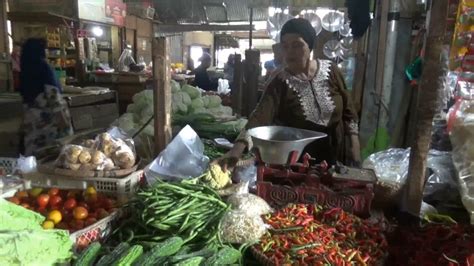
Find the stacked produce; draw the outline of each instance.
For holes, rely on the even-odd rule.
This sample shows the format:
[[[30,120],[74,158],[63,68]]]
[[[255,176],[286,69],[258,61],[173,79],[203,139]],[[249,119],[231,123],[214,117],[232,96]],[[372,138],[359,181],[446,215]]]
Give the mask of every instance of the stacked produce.
[[[273,228],[260,239],[260,243],[254,246],[257,251],[263,254],[275,265],[376,265],[381,262],[386,252],[387,243],[380,227],[337,208],[328,210],[316,205],[293,204],[272,214],[266,215],[263,220]]]
[[[217,95],[208,95],[202,96],[201,92],[198,88],[188,85],[181,87],[176,81],[171,81],[172,93],[172,115],[173,125],[182,127],[189,124],[203,137],[207,134],[212,137],[235,137],[243,128],[247,121],[244,119],[234,119],[231,107],[222,105],[221,98]],[[117,120],[117,125],[131,135],[135,134],[137,130],[148,122],[153,115],[153,92],[149,89],[136,94],[133,98],[133,103],[127,107],[127,112]],[[153,123],[149,123],[143,130],[144,135],[153,136],[154,132]],[[234,120],[227,122],[222,122],[222,120]]]
[[[452,224],[427,224],[422,227],[418,226],[405,226],[397,228],[388,240],[390,245],[389,250],[390,254],[386,265],[474,265],[474,228],[468,225]]]
[[[28,191],[19,191],[12,197],[7,200],[28,209],[37,212],[43,216],[42,227],[45,229],[51,229],[55,228],[69,230],[69,232],[74,232],[82,229],[95,223],[99,220],[108,216],[116,210],[117,205],[116,200],[106,196],[96,191],[92,186],[84,191],[76,190],[62,190],[55,188],[50,188],[48,191],[40,188],[34,188]]]
[[[96,137],[96,139],[85,140],[81,145],[65,145],[63,148],[61,153],[56,162],[56,165],[63,168],[82,171],[101,170],[128,169],[133,167],[136,162],[136,158],[132,145],[125,142],[124,140],[112,137],[109,133],[102,133]]]

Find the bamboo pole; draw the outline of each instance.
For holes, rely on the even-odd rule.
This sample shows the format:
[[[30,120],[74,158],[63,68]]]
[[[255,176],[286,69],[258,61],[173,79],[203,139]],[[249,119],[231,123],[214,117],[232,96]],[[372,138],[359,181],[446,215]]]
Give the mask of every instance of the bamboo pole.
[[[443,43],[446,25],[446,16],[448,8],[448,0],[431,1],[431,9],[427,18],[427,33],[424,48],[425,54],[416,112],[415,140],[411,148],[407,184],[404,197],[402,204],[402,209],[414,215],[418,216],[420,212],[422,202],[426,168],[426,160],[431,140],[432,122],[434,116],[439,106],[439,93],[443,86],[443,82],[447,65],[447,59],[443,56]]]

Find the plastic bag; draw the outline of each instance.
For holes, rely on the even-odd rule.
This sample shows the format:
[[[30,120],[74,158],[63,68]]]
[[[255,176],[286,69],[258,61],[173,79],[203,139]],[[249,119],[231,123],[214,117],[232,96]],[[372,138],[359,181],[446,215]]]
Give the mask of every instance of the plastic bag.
[[[424,193],[424,197],[430,201],[448,202],[457,200],[458,196],[457,192],[458,186],[456,179],[456,173],[453,161],[452,160],[451,152],[445,152],[433,150],[430,150],[427,157],[427,166],[432,174],[428,178],[425,184]]]
[[[379,181],[390,183],[399,184],[405,183],[408,170],[409,161],[410,149],[389,149],[370,155],[363,163],[363,168],[369,169],[373,169],[375,172]]]
[[[25,157],[21,155],[20,156],[17,160],[17,165],[13,172],[17,172],[25,174],[28,173],[35,172],[36,170],[37,164],[36,157],[33,156]]]
[[[232,179],[236,182],[248,182],[250,188],[254,188],[256,187],[257,173],[257,169],[256,165],[252,164],[253,165],[241,166],[236,166],[233,172],[233,176]]]
[[[135,165],[136,161],[136,157],[134,149],[133,140],[128,139],[126,135],[125,136],[118,128],[114,128],[105,133],[99,134],[96,138],[96,149],[104,153],[106,157],[112,159],[115,165],[122,169],[127,169],[131,168]],[[128,140],[128,144],[126,141]]]
[[[459,190],[463,204],[471,215],[471,224],[474,224],[474,89],[465,90],[460,92],[460,98],[452,108],[451,107],[448,123],[448,127],[450,130],[450,137],[453,147],[452,158],[457,171],[457,177],[459,184]]]
[[[209,158],[204,155],[204,145],[195,131],[188,125],[182,129],[179,133],[147,168],[145,172],[146,177],[149,184],[153,184],[157,179],[176,180],[188,179],[202,175],[209,165]]]
[[[118,64],[119,62],[118,70],[121,71],[128,72],[130,69],[130,64],[135,64],[135,60],[133,58],[133,54],[131,48],[131,46],[127,45],[127,46],[123,51],[119,58]]]
[[[267,214],[272,212],[273,210],[265,200],[258,196],[248,193],[243,193],[241,194],[236,194],[232,195],[227,199],[227,203],[229,203],[232,207],[232,209],[242,211],[251,216],[259,216]]]
[[[256,242],[264,235],[267,230],[268,226],[264,222],[260,216],[250,215],[243,211],[239,210],[232,210],[224,215],[221,221],[219,226],[220,230],[219,232],[221,240],[226,243],[240,244],[247,243]]]

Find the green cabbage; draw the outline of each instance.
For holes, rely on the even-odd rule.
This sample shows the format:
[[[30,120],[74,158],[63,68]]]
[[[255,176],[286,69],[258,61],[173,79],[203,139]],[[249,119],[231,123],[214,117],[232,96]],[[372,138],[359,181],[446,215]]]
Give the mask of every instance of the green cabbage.
[[[197,98],[201,96],[201,94],[200,90],[195,87],[194,87],[190,85],[186,84],[180,89],[185,92],[193,99]]]
[[[205,108],[206,106],[206,109],[209,105],[209,96],[205,95],[207,96],[202,97],[203,103]]]
[[[188,113],[188,109],[187,105],[186,105],[182,103],[178,103],[177,106],[178,104],[178,113],[183,114],[183,115]]]
[[[191,105],[192,101],[192,99],[188,93],[186,92],[180,92],[178,93],[182,95],[182,103],[186,105]]]
[[[209,103],[207,107],[210,108],[215,108],[220,106],[222,102],[221,98],[219,96],[215,95],[211,95],[210,97],[209,95]]]
[[[172,93],[176,93],[180,91],[180,84],[174,80],[171,80],[171,89]]]
[[[205,107],[204,106],[204,103],[202,99],[203,98],[197,98],[193,100],[192,99],[191,107],[195,110],[201,108]]]

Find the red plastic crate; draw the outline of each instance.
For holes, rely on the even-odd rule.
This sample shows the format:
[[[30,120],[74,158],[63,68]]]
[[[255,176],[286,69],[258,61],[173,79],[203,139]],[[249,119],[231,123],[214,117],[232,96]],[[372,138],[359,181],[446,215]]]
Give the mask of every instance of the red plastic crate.
[[[290,203],[316,203],[324,206],[336,208],[341,208],[356,215],[366,217],[370,216],[371,203],[374,196],[373,188],[376,182],[375,174],[371,170],[350,168],[345,168],[347,172],[343,174],[328,170],[327,164],[323,163],[319,165],[310,165],[310,158],[307,156],[302,164],[295,164],[291,166],[271,166],[259,165],[257,172],[257,195],[263,198],[271,205],[275,207],[282,207]]]

